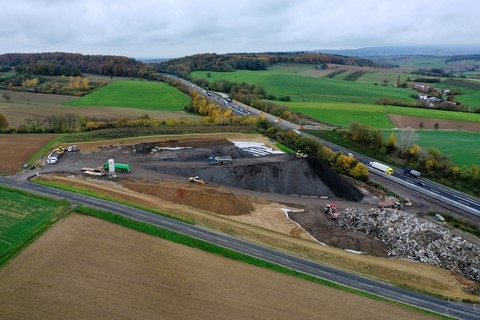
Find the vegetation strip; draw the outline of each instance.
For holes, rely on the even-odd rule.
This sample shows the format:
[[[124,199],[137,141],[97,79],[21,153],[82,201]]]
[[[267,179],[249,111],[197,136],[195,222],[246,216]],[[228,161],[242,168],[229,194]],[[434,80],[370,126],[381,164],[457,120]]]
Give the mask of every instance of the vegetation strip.
[[[4,264],[15,256],[47,230],[58,219],[71,209],[71,204],[64,200],[56,200],[40,195],[33,194],[4,186],[0,186],[0,225],[0,266]]]
[[[37,179],[32,181],[34,182],[43,185],[72,192],[82,194],[91,197],[93,197],[109,201],[118,203],[135,208],[146,211],[169,218],[175,220],[190,224],[195,224],[195,221],[170,215],[148,207],[144,207],[133,203],[122,201],[98,194],[86,189],[75,187],[70,186],[60,183],[59,183]]]
[[[177,243],[235,260],[247,263],[256,266],[299,278],[308,281],[313,282],[346,292],[372,299],[377,301],[381,301],[393,304],[426,314],[438,316],[442,319],[453,319],[436,313],[392,300],[339,284],[303,273],[266,261],[253,257],[210,243],[165,229],[142,222],[137,221],[118,215],[112,213],[83,206],[79,206],[76,210],[79,213],[94,217],[113,223],[160,238]]]

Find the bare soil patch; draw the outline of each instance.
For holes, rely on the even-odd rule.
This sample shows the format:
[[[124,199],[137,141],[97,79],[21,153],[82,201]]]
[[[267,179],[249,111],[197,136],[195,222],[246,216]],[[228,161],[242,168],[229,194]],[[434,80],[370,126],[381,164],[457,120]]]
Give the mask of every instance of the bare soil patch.
[[[12,175],[19,171],[28,160],[42,147],[49,142],[57,137],[59,135],[51,134],[24,134],[20,135],[10,134],[0,134],[0,174],[3,173],[7,175]]]
[[[393,305],[372,300],[266,270],[156,238],[93,218],[79,215],[72,215],[57,224],[0,271],[0,319],[27,319],[50,318],[77,319],[238,319],[298,319],[302,318],[323,319],[339,318],[344,319],[428,319],[433,318]]]
[[[424,129],[429,129],[433,130],[435,123],[439,122],[439,128],[443,130],[461,130],[479,132],[480,130],[480,122],[458,121],[454,120],[442,119],[429,118],[398,115],[390,114],[389,117],[394,124],[396,128],[404,128],[409,127],[419,129],[419,125],[422,121]]]

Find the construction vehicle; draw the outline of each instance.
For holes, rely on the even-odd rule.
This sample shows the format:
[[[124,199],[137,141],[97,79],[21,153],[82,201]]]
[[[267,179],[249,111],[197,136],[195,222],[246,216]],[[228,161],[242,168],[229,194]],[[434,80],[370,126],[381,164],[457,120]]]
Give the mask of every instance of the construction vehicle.
[[[194,183],[206,185],[208,183],[202,179],[201,179],[197,176],[194,177],[190,177],[189,180],[190,183]]]
[[[298,150],[296,153],[296,157],[299,158],[307,158],[308,156],[308,155],[302,152],[300,151],[302,150]]]
[[[85,175],[96,176],[104,176],[105,174],[105,170],[102,166],[95,168],[82,168],[82,172],[83,171]]]
[[[155,147],[151,149],[150,153],[153,154],[155,154],[161,151],[164,151],[164,148],[159,146],[155,146]]]
[[[130,173],[131,171],[131,169],[129,165],[130,164],[114,163],[115,171],[117,172],[121,172]],[[106,170],[109,170],[109,163],[107,162],[105,162],[103,167],[105,171]]]
[[[404,171],[404,175],[406,175],[419,179],[421,175],[422,174],[418,171],[408,168],[405,168],[403,169]]]
[[[388,208],[400,210],[404,208],[400,202],[389,203],[391,202],[379,202],[378,207],[379,208]]]
[[[328,204],[326,204],[324,211],[324,213],[328,214],[332,220],[337,220],[340,215],[341,214],[337,211],[336,204],[332,203]]]
[[[389,175],[393,175],[393,169],[390,167],[384,164],[377,162],[369,162],[370,166],[385,173]]]
[[[208,163],[209,165],[222,164],[231,164],[232,162],[232,157],[230,156],[212,156],[212,155],[208,157]]]

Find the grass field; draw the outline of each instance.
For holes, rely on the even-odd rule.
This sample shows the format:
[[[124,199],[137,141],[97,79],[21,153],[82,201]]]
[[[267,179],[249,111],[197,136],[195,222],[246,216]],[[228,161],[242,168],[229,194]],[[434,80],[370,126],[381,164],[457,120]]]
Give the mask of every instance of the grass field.
[[[353,121],[365,124],[377,128],[393,128],[393,125],[388,118],[386,107],[378,105],[368,105],[362,104],[340,103],[295,102],[282,103],[287,106],[294,112],[303,114],[318,121],[332,125],[345,127],[349,127],[351,122]]]
[[[279,97],[288,96],[295,102],[334,102],[374,104],[379,99],[386,97],[407,102],[414,102],[414,100],[408,96],[413,92],[408,89],[377,85],[370,83],[355,81],[349,81],[334,79],[327,79],[300,75],[289,72],[283,73],[286,68],[263,71],[210,72],[192,72],[192,78],[204,78],[211,81],[223,79],[235,82],[244,82],[253,84],[257,84],[265,88],[266,92]]]
[[[50,226],[54,219],[67,209],[68,203],[56,201],[50,199],[25,193],[2,187],[0,187],[0,265],[4,264],[7,260],[13,256]]]
[[[180,111],[185,106],[189,104],[191,100],[189,96],[170,86],[161,82],[155,82],[127,80],[116,81],[81,98],[64,103],[69,106],[99,106],[122,107],[136,108],[140,109],[149,110]]]
[[[407,108],[403,107],[387,106],[386,108],[386,112],[392,114],[396,114],[427,118],[446,119],[450,120],[463,121],[480,122],[480,114],[459,112],[455,112],[439,110],[435,110],[419,108]]]
[[[443,131],[417,131],[418,137],[418,144],[424,146],[428,146],[439,150],[453,162],[461,167],[465,165],[468,169],[474,164],[480,165],[480,150],[479,145],[480,137],[480,133],[476,132]]]

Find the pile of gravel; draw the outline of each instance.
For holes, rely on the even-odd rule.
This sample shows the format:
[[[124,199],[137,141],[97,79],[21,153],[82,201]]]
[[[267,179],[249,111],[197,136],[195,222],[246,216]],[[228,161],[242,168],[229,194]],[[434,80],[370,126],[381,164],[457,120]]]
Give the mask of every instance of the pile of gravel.
[[[466,278],[480,283],[480,248],[456,235],[452,235],[449,231],[430,222],[420,219],[404,211],[392,209],[374,209],[366,210],[358,208],[347,208],[342,212],[342,216],[338,221],[339,225],[346,230],[365,233],[377,237],[386,244],[389,256],[407,258],[436,266],[442,267],[453,272],[461,273]]]

